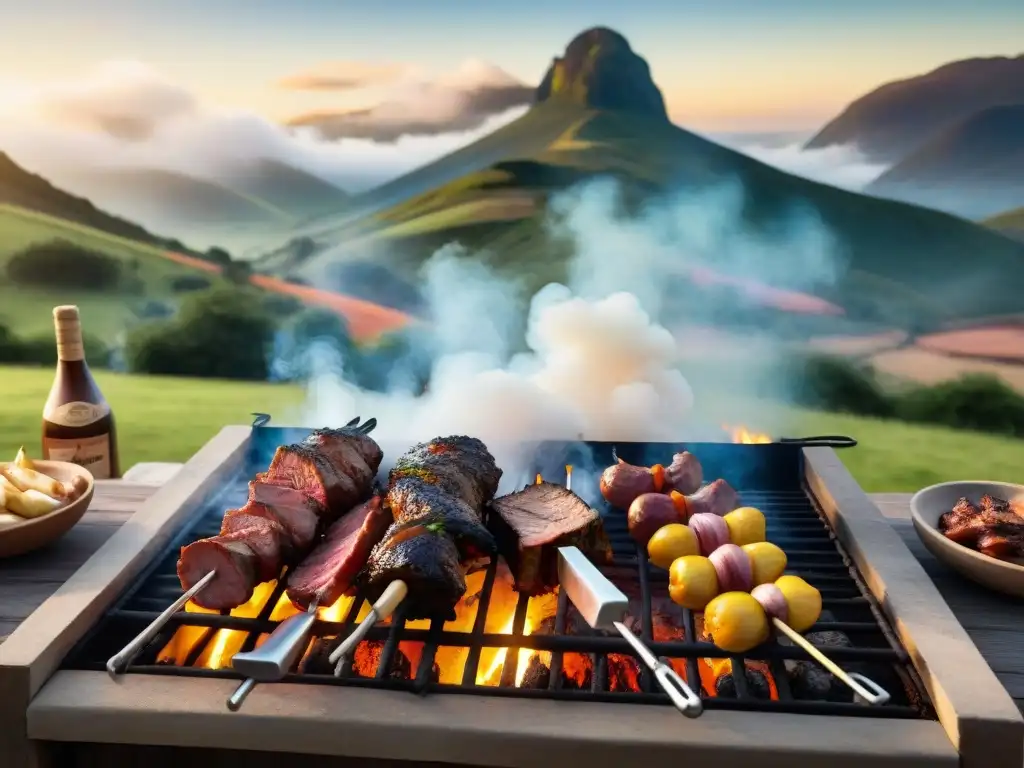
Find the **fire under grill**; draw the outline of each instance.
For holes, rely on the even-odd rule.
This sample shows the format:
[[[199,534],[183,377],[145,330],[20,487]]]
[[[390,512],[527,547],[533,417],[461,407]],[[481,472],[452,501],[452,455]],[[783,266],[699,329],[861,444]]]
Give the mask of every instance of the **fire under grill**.
[[[887,705],[868,706],[786,640],[773,640],[745,655],[728,655],[704,639],[700,615],[674,605],[668,598],[668,573],[654,566],[628,535],[624,513],[607,508],[597,489],[597,473],[612,461],[612,450],[628,462],[650,465],[684,447],[676,444],[547,443],[539,446],[532,471],[553,482],[564,482],[567,464],[574,467],[572,489],[601,511],[614,552],[614,565],[601,570],[629,596],[631,628],[705,699],[705,708],[878,718],[936,719],[913,667],[803,483],[802,447],[799,443],[741,444],[700,443],[684,446],[700,458],[708,478],[722,477],[739,490],[744,504],[760,508],[768,521],[768,538],[788,554],[787,572],[802,576],[823,593],[823,615],[808,637],[840,666],[876,681],[892,695]],[[401,606],[391,619],[374,627],[344,666],[336,670],[327,657],[370,610],[362,595],[341,598],[335,605],[319,609],[309,645],[284,682],[406,691],[418,694],[460,694],[670,706],[670,701],[620,636],[590,629],[562,593],[530,598],[515,593],[505,563],[499,558],[467,577],[468,589],[452,621],[405,621]],[[180,545],[218,533],[224,509],[244,503],[247,481],[268,464],[275,446],[303,438],[304,431],[260,426],[253,433],[248,458],[238,475],[202,504],[180,535],[65,658],[64,669],[96,671],[182,593],[174,567]],[[230,666],[232,655],[258,647],[281,621],[298,612],[285,597],[287,571],[279,581],[260,585],[250,602],[226,614],[187,605],[126,669],[129,675],[242,679]]]

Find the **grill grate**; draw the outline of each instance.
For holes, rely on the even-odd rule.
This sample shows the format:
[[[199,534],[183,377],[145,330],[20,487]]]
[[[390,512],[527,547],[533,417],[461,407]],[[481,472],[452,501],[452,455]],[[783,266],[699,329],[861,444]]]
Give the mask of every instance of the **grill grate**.
[[[597,491],[596,477],[582,469],[611,463],[612,444],[576,443],[542,445],[532,470],[550,479],[564,478],[564,464],[574,464],[573,489],[602,512],[614,553],[614,565],[602,570],[629,596],[634,628],[653,651],[670,662],[705,699],[705,708],[895,718],[935,718],[905,654],[892,634],[801,482],[800,445],[778,443],[763,445],[697,444],[688,447],[700,458],[709,478],[722,477],[740,490],[744,504],[759,507],[768,519],[768,539],[787,551],[789,573],[803,576],[823,593],[823,619],[811,630],[818,639],[843,640],[843,646],[819,645],[836,663],[874,679],[893,695],[888,705],[870,707],[853,701],[851,693],[837,681],[822,687],[823,673],[800,649],[774,640],[744,655],[728,655],[700,637],[700,616],[667,600],[667,572],[649,564],[645,553],[629,537],[624,514],[608,509]],[[308,651],[285,682],[379,688],[426,693],[469,693],[482,695],[669,705],[669,700],[620,636],[589,629],[561,593],[553,613],[527,627],[532,599],[518,595],[514,610],[502,601],[503,623],[511,616],[511,632],[494,631],[495,599],[508,577],[503,562],[496,558],[478,578],[475,618],[457,627],[440,620],[407,626],[401,606],[390,621],[375,626],[338,677],[328,665],[328,654],[350,633],[367,606],[358,594],[340,621],[317,619]],[[267,465],[274,446],[301,438],[305,432],[263,427],[254,431],[252,455],[236,479],[199,509],[192,523],[65,659],[65,668],[96,670],[182,593],[174,568],[181,543],[218,533],[223,510],[244,502],[248,479]],[[221,629],[247,633],[240,650],[250,650],[279,624],[272,617],[288,582],[285,573],[255,618],[208,613],[179,612],[128,669],[126,673],[240,679],[230,668],[211,669],[196,665]],[[681,445],[619,443],[616,453],[628,462],[648,464],[667,457]],[[183,626],[200,632],[181,665],[156,661],[159,654]],[[486,653],[495,668],[494,649],[507,649],[499,677],[478,682]],[[730,659],[733,670],[756,669],[716,682],[709,660]],[[445,649],[444,683],[437,663],[440,649]],[[522,671],[519,648],[533,651]],[[464,659],[461,673],[451,668],[451,658]],[[766,682],[773,698],[764,698]]]

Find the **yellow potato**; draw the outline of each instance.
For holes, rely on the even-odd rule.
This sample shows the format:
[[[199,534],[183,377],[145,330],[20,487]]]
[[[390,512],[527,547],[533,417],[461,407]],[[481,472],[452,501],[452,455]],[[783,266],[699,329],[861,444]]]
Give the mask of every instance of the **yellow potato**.
[[[6,511],[0,510],[0,529],[12,525],[23,522],[26,519]]]
[[[34,463],[28,458],[23,445],[19,450],[13,462],[14,466],[24,469],[33,470],[35,469]]]
[[[46,495],[54,499],[63,499],[66,495],[65,486],[58,481],[32,469],[28,469],[12,465],[0,466],[0,475],[2,475],[22,492],[33,490]]]
[[[0,475],[0,506],[5,507],[8,511],[26,518],[36,518],[49,513],[63,506],[63,502],[54,499],[36,490],[32,489],[22,492],[3,475]]]

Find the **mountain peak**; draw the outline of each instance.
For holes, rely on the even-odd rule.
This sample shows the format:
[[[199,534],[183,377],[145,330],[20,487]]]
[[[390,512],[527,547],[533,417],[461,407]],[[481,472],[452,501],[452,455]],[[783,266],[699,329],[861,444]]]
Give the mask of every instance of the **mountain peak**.
[[[537,90],[536,103],[548,101],[568,103],[600,110],[623,111],[668,120],[663,97],[653,80],[647,62],[633,51],[625,37],[613,30],[596,26],[576,36],[567,46],[563,55],[554,59]]]

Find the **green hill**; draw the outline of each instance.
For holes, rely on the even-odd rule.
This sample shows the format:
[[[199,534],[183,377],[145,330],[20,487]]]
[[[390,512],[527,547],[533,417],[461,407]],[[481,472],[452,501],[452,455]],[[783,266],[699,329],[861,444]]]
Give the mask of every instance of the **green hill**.
[[[80,305],[87,332],[103,340],[112,341],[128,326],[141,321],[147,310],[152,311],[154,304],[173,304],[178,298],[172,288],[173,280],[186,275],[202,275],[215,284],[222,279],[164,258],[162,248],[41,213],[7,205],[0,205],[0,322],[24,337],[52,334],[51,307],[66,302]],[[11,256],[31,246],[55,241],[60,240],[122,260],[134,278],[131,290],[109,292],[70,288],[27,287],[13,284],[6,278],[6,266]]]
[[[983,224],[1008,236],[1019,240],[1024,241],[1024,207],[1020,207],[989,218],[983,221]]]
[[[73,195],[56,187],[40,176],[29,172],[17,164],[6,153],[0,152],[0,203],[46,214],[93,228],[100,231],[142,242],[158,243],[162,240],[139,225],[100,210],[87,199]]]
[[[534,289],[552,279],[564,279],[571,249],[545,226],[551,196],[581,180],[612,176],[623,184],[627,209],[663,193],[686,192],[734,182],[742,183],[744,228],[751,232],[785,232],[795,209],[819,218],[835,236],[846,261],[845,277],[823,296],[847,308],[852,319],[879,324],[932,327],[943,321],[1024,312],[1024,298],[1016,288],[1024,278],[1024,247],[989,230],[936,211],[848,192],[787,174],[672,125],[651,95],[647,66],[618,33],[599,29],[582,33],[552,65],[538,93],[538,103],[524,116],[483,139],[368,194],[352,199],[345,214],[323,219],[304,231],[317,245],[299,261],[280,258],[264,262],[264,268],[309,279],[344,280],[346,266],[385,259],[399,274],[410,275],[440,246],[455,240],[489,258],[495,267]],[[769,269],[782,289],[801,285],[803,276],[783,263]],[[679,273],[694,265],[680,252]],[[634,255],[623,253],[621,267]],[[602,109],[593,108],[598,93]]]
[[[226,187],[253,200],[259,200],[297,220],[307,218],[326,211],[336,210],[347,202],[348,196],[344,191],[317,176],[277,160],[262,157],[252,162],[227,170],[219,175],[221,183]]]
[[[880,176],[866,188],[866,192],[920,204],[972,218],[995,214],[1024,202],[1024,102],[985,109],[941,131]]]

